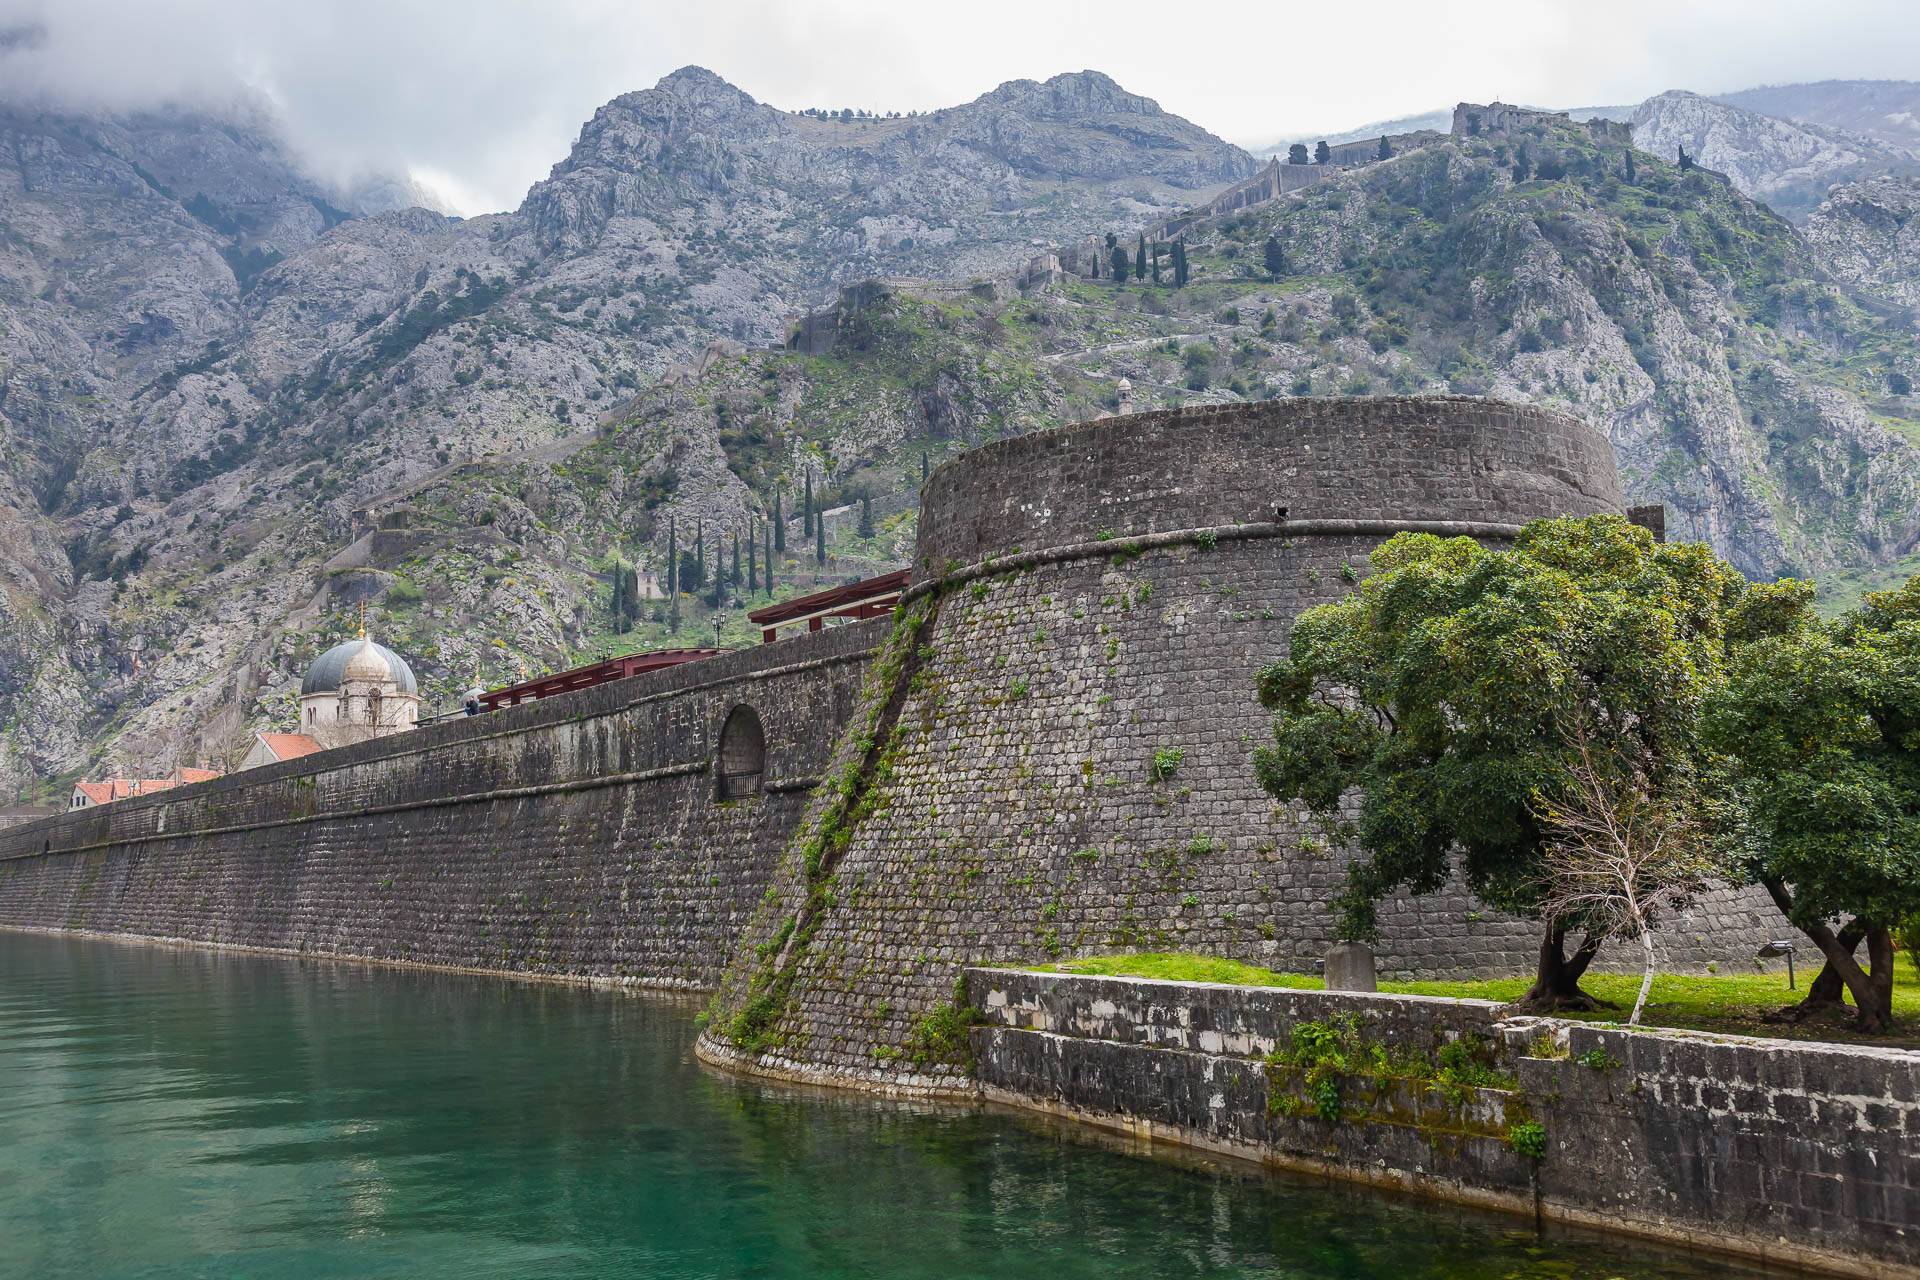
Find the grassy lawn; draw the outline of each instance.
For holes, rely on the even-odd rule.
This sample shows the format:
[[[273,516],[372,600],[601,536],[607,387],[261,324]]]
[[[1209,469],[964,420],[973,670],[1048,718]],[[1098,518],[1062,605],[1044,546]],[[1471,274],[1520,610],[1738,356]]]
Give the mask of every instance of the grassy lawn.
[[[1899,956],[1894,995],[1895,1033],[1888,1037],[1864,1037],[1853,1031],[1849,1012],[1829,1020],[1797,1024],[1764,1022],[1764,1016],[1799,999],[1819,963],[1799,965],[1798,990],[1789,992],[1785,972],[1717,975],[1656,975],[1642,1024],[1744,1035],[1920,1047],[1920,978],[1908,956]],[[1191,954],[1149,953],[1096,957],[1036,967],[1044,971],[1321,990],[1325,983],[1317,976],[1281,973],[1233,960]],[[1382,992],[1511,1001],[1522,995],[1531,983],[1530,977],[1452,982],[1380,982]],[[1583,988],[1596,997],[1617,1002],[1621,1010],[1562,1015],[1597,1022],[1623,1022],[1638,991],[1638,975],[1598,974],[1583,980]]]

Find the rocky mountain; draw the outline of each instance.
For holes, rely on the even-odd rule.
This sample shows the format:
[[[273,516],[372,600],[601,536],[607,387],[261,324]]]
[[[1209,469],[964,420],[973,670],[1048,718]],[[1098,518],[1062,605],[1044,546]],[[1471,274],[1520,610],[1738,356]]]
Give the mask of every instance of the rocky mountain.
[[[1011,84],[964,106],[906,119],[831,119],[772,111],[708,73],[690,69],[607,105],[518,211],[459,221],[418,209],[349,216],[300,240],[309,185],[291,171],[276,188],[232,133],[200,141],[216,172],[197,175],[185,143],[139,143],[46,117],[9,119],[0,147],[0,789],[112,767],[146,772],[238,753],[249,728],[285,722],[303,665],[359,618],[414,659],[430,697],[621,645],[751,638],[738,605],[685,604],[678,633],[662,601],[614,624],[612,573],[629,564],[656,582],[671,546],[711,570],[739,535],[764,600],[764,519],[776,500],[793,517],[808,485],[835,516],[826,567],[806,556],[795,521],[775,556],[784,593],[898,562],[910,545],[921,468],[980,440],[1113,410],[1125,376],[1141,406],[1243,397],[1443,389],[1563,403],[1611,431],[1635,495],[1670,503],[1675,534],[1707,538],[1754,575],[1892,565],[1920,539],[1911,415],[1884,395],[1889,373],[1915,370],[1912,325],[1845,277],[1835,281],[1795,230],[1721,181],[1642,154],[1632,178],[1616,140],[1551,123],[1524,139],[1445,139],[1189,233],[1190,285],[1079,279],[1021,293],[1010,270],[1047,246],[1133,230],[1248,171],[1249,157],[1093,73]],[[874,276],[807,325],[808,350],[782,349],[794,319],[849,281]],[[1286,265],[1265,270],[1269,237]]]
[[[610,234],[641,251],[700,229],[722,258],[793,301],[845,280],[886,274],[939,278],[1003,269],[1027,246],[1044,246],[1106,223],[1135,221],[1254,171],[1253,158],[1095,72],[1008,83],[966,105],[918,116],[846,119],[789,114],[761,104],[708,71],[691,67],[668,76],[652,89],[617,98],[594,114],[568,158],[530,192],[521,212],[541,249],[571,254],[601,247]]]
[[[1920,81],[1825,81],[1758,88],[1715,96],[1722,102],[1783,120],[1825,125],[1909,151],[1920,151]]]
[[[1806,235],[1822,266],[1837,278],[1897,303],[1920,310],[1920,215],[1920,179],[1888,177],[1837,187],[1809,219]]]
[[[254,711],[254,688],[279,636],[303,632],[340,594],[321,568],[356,532],[354,513],[464,464],[564,459],[614,404],[702,357],[716,336],[780,342],[791,319],[851,277],[1004,271],[1043,245],[1112,225],[1128,229],[1252,170],[1251,157],[1092,72],[1010,84],[961,107],[905,119],[827,119],[767,109],[705,70],[690,68],[607,105],[517,212],[460,221],[419,209],[378,212],[400,187],[370,183],[352,208],[303,174],[263,121],[172,111],[129,117],[68,117],[18,108],[0,115],[0,571],[0,787],[81,767],[99,741],[145,768],[225,753]],[[682,457],[673,469],[687,508],[716,497]]]
[[[1632,111],[1635,142],[1641,149],[1672,159],[1683,146],[1698,164],[1726,174],[1740,189],[1793,220],[1803,220],[1835,184],[1888,173],[1920,173],[1920,148],[1819,123],[1795,122],[1697,94],[1673,91],[1648,99]]]

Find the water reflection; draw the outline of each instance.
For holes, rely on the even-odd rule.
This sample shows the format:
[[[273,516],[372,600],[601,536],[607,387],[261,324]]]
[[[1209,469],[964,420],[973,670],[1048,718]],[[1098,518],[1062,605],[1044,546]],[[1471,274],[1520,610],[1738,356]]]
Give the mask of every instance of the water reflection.
[[[1024,1277],[1204,1276],[1481,1278],[1619,1276],[1624,1280],[1757,1274],[1595,1238],[1535,1234],[1527,1223],[1278,1178],[1238,1165],[1147,1158],[1125,1144],[1022,1116],[759,1086],[701,1069],[691,1058],[693,1004],[654,997],[460,975],[0,933],[0,1276],[299,1276]]]

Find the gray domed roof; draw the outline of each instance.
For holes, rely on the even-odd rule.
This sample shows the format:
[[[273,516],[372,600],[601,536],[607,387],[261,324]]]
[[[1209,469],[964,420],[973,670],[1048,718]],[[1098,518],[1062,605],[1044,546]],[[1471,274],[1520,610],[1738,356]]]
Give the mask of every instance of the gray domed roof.
[[[335,646],[321,655],[308,670],[301,688],[301,696],[339,691],[347,663],[364,648],[384,661],[397,686],[397,693],[417,696],[417,683],[409,666],[397,653],[369,639],[356,638]]]

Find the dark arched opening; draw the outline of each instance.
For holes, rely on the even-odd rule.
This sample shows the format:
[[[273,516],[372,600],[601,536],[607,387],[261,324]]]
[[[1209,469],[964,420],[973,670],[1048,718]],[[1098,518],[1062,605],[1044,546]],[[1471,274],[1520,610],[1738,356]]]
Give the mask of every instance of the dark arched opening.
[[[759,716],[750,706],[739,705],[730,712],[722,729],[718,758],[718,798],[722,800],[735,799],[755,794],[761,790],[765,766],[765,736]]]

